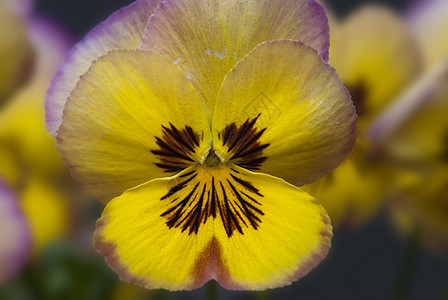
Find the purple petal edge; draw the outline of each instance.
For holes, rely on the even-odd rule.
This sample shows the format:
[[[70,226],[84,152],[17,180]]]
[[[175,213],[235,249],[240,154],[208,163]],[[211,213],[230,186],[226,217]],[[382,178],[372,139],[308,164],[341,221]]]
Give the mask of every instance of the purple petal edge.
[[[314,9],[316,12],[316,18],[318,18],[320,23],[324,24],[325,27],[322,34],[324,34],[327,36],[325,44],[323,45],[325,50],[326,51],[322,52],[318,51],[322,58],[327,64],[329,60],[330,37],[330,32],[329,21],[326,12],[325,8],[321,4],[314,0],[313,0],[311,4],[311,5]]]
[[[26,260],[30,251],[32,242],[31,235],[28,225],[24,216],[13,193],[7,187],[0,179],[0,201],[4,207],[6,213],[17,221],[20,227],[20,230],[22,234],[18,239],[17,244],[18,246],[15,252],[8,254],[7,259],[8,265],[1,268],[0,272],[5,272],[0,274],[0,286],[6,282],[4,282],[18,273]],[[0,224],[4,219],[5,218],[0,218]],[[4,258],[0,258],[1,262]],[[1,236],[3,242],[5,242]]]
[[[408,24],[412,24],[419,21],[421,17],[425,15],[433,6],[441,4],[442,2],[447,0],[417,0],[409,6],[409,8],[405,11],[404,18]]]
[[[62,121],[62,114],[64,105],[69,95],[69,91],[64,91],[63,86],[67,83],[66,78],[71,70],[71,66],[79,57],[83,50],[87,49],[89,44],[103,36],[107,33],[109,28],[115,23],[126,17],[130,12],[145,9],[145,6],[149,6],[153,2],[157,3],[161,0],[138,0],[116,11],[105,20],[95,27],[80,41],[71,49],[58,69],[52,80],[46,95],[45,104],[45,115],[46,127],[49,133],[55,137],[59,126]],[[66,98],[59,102],[57,96],[58,91],[65,94],[68,93]],[[107,51],[92,59],[92,61],[102,55],[107,53]],[[76,80],[72,85],[71,90],[76,86]],[[83,74],[79,74],[78,78]]]

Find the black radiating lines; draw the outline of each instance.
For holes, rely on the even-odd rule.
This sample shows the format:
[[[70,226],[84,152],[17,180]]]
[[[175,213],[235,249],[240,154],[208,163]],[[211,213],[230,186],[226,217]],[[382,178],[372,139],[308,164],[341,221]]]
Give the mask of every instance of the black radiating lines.
[[[259,130],[254,126],[260,115],[260,114],[251,120],[248,119],[239,127],[234,123],[227,125],[222,132],[217,135],[222,141],[224,146],[228,146],[228,150],[231,155],[230,161],[242,167],[252,170],[259,170],[260,166],[268,157],[263,156],[263,150],[269,146],[269,144],[261,144],[259,140],[263,133],[265,132],[266,128]]]
[[[157,156],[160,161],[155,164],[166,172],[177,173],[183,170],[194,163],[193,156],[196,147],[199,147],[199,135],[193,131],[191,127],[187,126],[183,129],[179,130],[170,123],[170,128],[162,126],[163,138],[155,137],[157,145],[159,146],[159,150],[151,150],[151,152]]]
[[[189,177],[171,188],[160,200],[167,201],[168,209],[160,215],[166,218],[166,225],[170,228],[180,228],[182,232],[187,231],[189,235],[193,233],[197,234],[201,225],[206,223],[209,218],[220,218],[224,227],[228,237],[231,237],[236,231],[244,235],[244,228],[251,227],[255,229],[259,227],[263,213],[259,199],[264,196],[251,183],[240,178],[238,172],[231,170],[235,173],[221,180],[212,176],[210,181],[203,183],[192,181],[196,178],[197,173],[188,173],[184,178]]]

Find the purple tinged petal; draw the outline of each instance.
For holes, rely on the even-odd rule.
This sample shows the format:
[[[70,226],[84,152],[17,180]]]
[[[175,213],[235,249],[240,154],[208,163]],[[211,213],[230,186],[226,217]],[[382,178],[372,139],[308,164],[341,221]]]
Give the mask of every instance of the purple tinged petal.
[[[59,24],[48,18],[43,17],[33,16],[28,21],[28,31],[30,39],[34,47],[36,60],[34,74],[39,77],[39,80],[46,80],[50,81],[53,75],[54,75],[63,59],[74,43],[74,39],[72,35]]]
[[[3,284],[18,272],[26,259],[31,246],[31,238],[29,228],[16,199],[11,191],[7,188],[5,184],[0,181],[0,264],[0,286]]]
[[[25,18],[31,15],[32,10],[34,6],[34,1],[32,0],[4,0],[5,3],[12,12],[24,18]]]
[[[71,91],[75,86],[80,76],[86,72],[94,60],[113,49],[135,49],[139,46],[147,21],[159,4],[161,0],[139,0],[117,11],[87,34],[78,44],[74,46],[67,56],[54,77],[47,93],[45,104],[47,130],[55,137],[58,128],[62,121],[62,114],[65,103]]]
[[[237,0],[218,1],[214,0],[165,0],[156,10],[149,20],[142,41],[140,48],[153,50],[179,66],[183,73],[190,81],[204,101],[209,120],[211,120],[218,92],[224,78],[237,62],[244,57],[261,42],[282,39],[288,39],[301,41],[316,49],[324,60],[328,61],[329,35],[329,26],[324,7],[312,0],[247,0],[243,1]]]

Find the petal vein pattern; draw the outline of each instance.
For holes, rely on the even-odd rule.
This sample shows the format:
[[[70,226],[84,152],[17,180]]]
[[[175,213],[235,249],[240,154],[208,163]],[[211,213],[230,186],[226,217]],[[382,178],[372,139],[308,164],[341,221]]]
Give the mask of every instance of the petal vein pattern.
[[[170,201],[167,210],[160,215],[167,218],[166,225],[170,228],[180,228],[182,232],[187,231],[189,235],[193,233],[198,234],[199,228],[201,224],[205,224],[210,217],[214,219],[218,216],[222,223],[228,237],[231,237],[235,230],[244,235],[244,228],[251,227],[256,230],[262,221],[260,218],[264,214],[261,209],[260,199],[264,196],[250,182],[240,178],[241,174],[237,170],[221,166],[217,169],[210,169],[202,167],[182,175],[185,179],[171,188],[160,200],[165,201]]]
[[[153,180],[130,190],[109,202],[102,216],[98,221],[95,236],[95,249],[106,257],[107,262],[124,280],[149,288],[165,288],[173,290],[198,288],[210,279],[216,279],[224,288],[257,290],[282,286],[304,276],[324,258],[329,250],[332,233],[327,214],[319,203],[311,196],[280,179],[268,175],[253,173],[232,164],[222,164],[214,169],[203,165],[190,167],[173,177]]]
[[[196,134],[190,126],[185,126],[183,130],[178,130],[174,125],[170,123],[170,128],[166,127],[162,125],[163,131],[163,138],[156,137],[156,142],[159,147],[159,150],[151,150],[152,153],[159,157],[160,161],[154,164],[157,166],[165,170],[165,172],[172,172],[177,173],[183,170],[193,163],[195,162],[194,157],[195,151],[200,145],[199,141],[202,140],[197,133]]]

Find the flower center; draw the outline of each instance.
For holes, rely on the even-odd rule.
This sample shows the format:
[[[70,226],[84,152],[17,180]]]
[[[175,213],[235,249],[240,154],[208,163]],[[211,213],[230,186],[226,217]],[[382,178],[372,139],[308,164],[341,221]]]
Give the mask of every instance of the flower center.
[[[261,209],[263,196],[244,174],[238,171],[236,165],[251,170],[259,170],[262,164],[268,158],[263,155],[263,150],[270,145],[259,141],[266,128],[258,129],[255,125],[260,115],[252,119],[247,119],[240,127],[235,123],[228,124],[218,135],[217,147],[211,146],[205,158],[198,159],[198,151],[201,143],[206,142],[201,139],[201,134],[194,132],[189,125],[180,130],[170,123],[168,127],[162,126],[162,137],[156,137],[156,143],[160,149],[150,151],[159,159],[155,164],[166,172],[171,173],[183,172],[176,178],[166,194],[159,199],[166,204],[166,210],[161,216],[169,228],[177,228],[189,234],[197,234],[200,227],[210,219],[219,218],[229,239],[236,232],[243,234],[249,227],[256,231],[261,224],[264,213]]]
[[[214,168],[218,167],[222,161],[217,155],[215,150],[212,146],[208,153],[206,159],[205,157],[204,163],[207,167]]]
[[[158,161],[154,164],[165,171],[163,172],[176,174],[189,167],[198,163],[203,164],[211,168],[215,168],[225,162],[232,163],[252,171],[260,170],[261,165],[268,158],[263,155],[263,150],[270,145],[267,143],[261,143],[260,139],[267,128],[258,129],[255,125],[260,115],[252,119],[247,119],[243,124],[239,126],[234,122],[226,126],[218,135],[218,141],[213,141],[222,145],[218,155],[215,148],[212,146],[204,159],[197,160],[200,143],[204,142],[201,138],[202,134],[195,132],[190,126],[186,126],[182,129],[177,128],[169,122],[169,126],[162,126],[162,137],[155,137],[159,149],[151,150],[151,152],[158,157]]]

